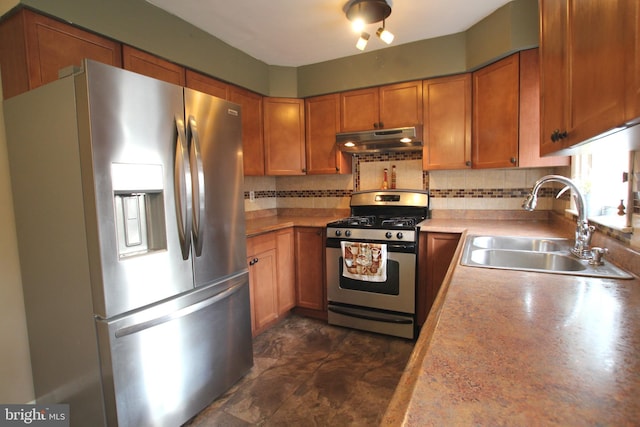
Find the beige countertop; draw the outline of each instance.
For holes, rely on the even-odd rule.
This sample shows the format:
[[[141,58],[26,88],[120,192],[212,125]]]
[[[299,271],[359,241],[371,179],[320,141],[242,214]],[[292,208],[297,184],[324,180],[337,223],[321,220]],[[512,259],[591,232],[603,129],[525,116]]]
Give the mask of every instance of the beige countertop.
[[[246,225],[246,236],[250,237],[267,232],[273,231],[294,226],[325,227],[330,222],[345,216],[335,215],[276,215],[259,218],[247,219],[245,223]]]
[[[459,264],[465,236],[469,234],[488,234],[567,237],[566,229],[544,221],[503,221],[437,220],[424,221],[421,231],[462,232],[463,236],[440,293],[416,343],[414,351],[383,420],[383,425],[429,426],[476,425],[490,426],[505,425],[635,425],[640,419],[640,279],[616,280],[470,267]]]

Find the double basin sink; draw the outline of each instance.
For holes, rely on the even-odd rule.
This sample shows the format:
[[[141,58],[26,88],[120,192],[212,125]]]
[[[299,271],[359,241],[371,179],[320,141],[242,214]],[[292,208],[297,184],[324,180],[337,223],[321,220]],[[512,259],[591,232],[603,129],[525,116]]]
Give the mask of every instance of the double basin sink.
[[[570,253],[573,244],[569,239],[555,238],[518,237],[508,236],[471,235],[467,237],[461,263],[466,266],[539,272],[570,275],[622,279],[631,279],[633,276],[606,261],[598,265],[590,264],[588,260],[579,259]]]

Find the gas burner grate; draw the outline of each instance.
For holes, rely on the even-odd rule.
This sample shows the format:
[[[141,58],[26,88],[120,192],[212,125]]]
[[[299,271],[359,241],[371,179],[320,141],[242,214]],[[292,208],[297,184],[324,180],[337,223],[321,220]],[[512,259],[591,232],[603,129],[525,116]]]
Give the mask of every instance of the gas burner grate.
[[[340,222],[345,225],[356,226],[373,226],[376,222],[376,217],[371,215],[372,216],[352,216],[344,219]]]
[[[385,227],[414,227],[416,224],[416,217],[392,217],[394,218],[389,218],[382,220],[381,225]]]

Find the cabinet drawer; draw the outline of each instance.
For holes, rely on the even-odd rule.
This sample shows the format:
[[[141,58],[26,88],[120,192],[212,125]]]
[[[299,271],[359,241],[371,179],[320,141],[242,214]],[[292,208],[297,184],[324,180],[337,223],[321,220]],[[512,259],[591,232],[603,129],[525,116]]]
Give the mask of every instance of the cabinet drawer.
[[[247,239],[247,255],[250,256],[267,251],[276,249],[277,242],[275,233],[266,233],[264,234],[258,235]]]

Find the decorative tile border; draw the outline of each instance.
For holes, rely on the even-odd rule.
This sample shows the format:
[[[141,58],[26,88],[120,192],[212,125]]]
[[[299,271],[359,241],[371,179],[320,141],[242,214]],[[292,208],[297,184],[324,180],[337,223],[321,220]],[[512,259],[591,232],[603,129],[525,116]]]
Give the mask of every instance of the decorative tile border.
[[[525,198],[530,193],[531,189],[529,188],[522,188],[518,189],[429,189],[430,197],[435,198],[513,198]],[[555,197],[559,190],[552,188],[541,188],[538,193],[538,197],[541,198],[549,197],[551,198]],[[561,199],[569,199],[564,193],[561,197]]]
[[[265,191],[255,191],[254,194],[256,199],[261,198],[313,198],[336,197],[350,197],[352,193],[352,190],[344,190],[340,189],[338,190],[287,190]],[[244,199],[247,200],[250,198],[249,191],[244,191]]]
[[[435,189],[429,190],[430,197],[436,198],[525,198],[530,192],[530,188],[524,188],[520,189]],[[353,190],[345,190],[339,189],[337,190],[288,190],[266,191],[255,191],[255,198],[312,198],[335,197],[350,197]],[[541,188],[538,194],[539,198],[554,198],[559,190],[552,188]],[[569,200],[568,196],[565,192],[560,198],[564,200]],[[244,199],[249,200],[249,192],[244,192]]]

